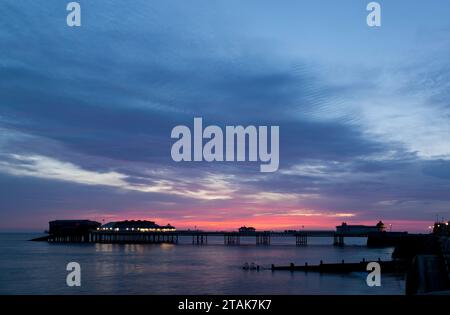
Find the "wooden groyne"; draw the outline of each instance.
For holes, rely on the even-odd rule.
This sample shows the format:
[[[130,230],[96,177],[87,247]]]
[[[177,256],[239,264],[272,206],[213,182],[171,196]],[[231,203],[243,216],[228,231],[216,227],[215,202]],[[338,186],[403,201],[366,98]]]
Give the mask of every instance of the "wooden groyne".
[[[367,266],[370,261],[363,260],[358,263],[347,263],[343,260],[339,263],[323,263],[322,261],[317,265],[309,265],[307,262],[303,265],[296,265],[293,263],[287,266],[276,266],[272,264],[271,269],[273,271],[279,270],[288,271],[318,272],[323,273],[340,273],[363,272],[367,272]],[[379,262],[381,269],[383,273],[404,273],[407,269],[407,265],[402,261],[397,261],[393,260],[389,261],[383,261],[379,260],[375,262]]]

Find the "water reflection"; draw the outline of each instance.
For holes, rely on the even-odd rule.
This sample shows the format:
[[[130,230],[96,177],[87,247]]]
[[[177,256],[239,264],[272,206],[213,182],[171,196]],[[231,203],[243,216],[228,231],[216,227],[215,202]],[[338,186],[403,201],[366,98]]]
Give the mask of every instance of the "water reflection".
[[[221,245],[222,238],[208,240],[209,244],[205,246],[197,246],[182,242],[178,245],[168,244],[52,244],[26,241],[31,235],[25,235],[12,239],[0,234],[0,249],[3,253],[0,263],[3,278],[0,284],[0,293],[7,294],[127,294],[404,294],[404,280],[400,277],[382,277],[382,288],[370,288],[365,284],[365,273],[354,273],[347,275],[337,275],[297,272],[273,272],[269,270],[251,271],[242,270],[243,264],[253,262],[267,269],[271,264],[286,265],[292,262],[296,264],[327,262],[351,261],[384,259],[390,259],[392,249],[369,249],[360,245],[352,245],[341,248],[327,245],[328,241],[303,247],[297,247],[288,243],[277,246],[227,246]],[[80,262],[82,269],[82,287],[68,289],[65,284],[66,271],[64,266],[70,261]]]

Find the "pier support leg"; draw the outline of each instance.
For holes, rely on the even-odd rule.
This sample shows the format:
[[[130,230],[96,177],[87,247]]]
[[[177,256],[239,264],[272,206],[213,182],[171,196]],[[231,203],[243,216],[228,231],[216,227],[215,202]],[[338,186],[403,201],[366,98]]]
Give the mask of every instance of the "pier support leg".
[[[226,234],[224,237],[224,244],[227,245],[240,245],[240,236],[237,234]]]
[[[334,235],[334,244],[332,245],[337,246],[344,246],[345,242],[344,244],[344,236],[342,235]]]
[[[296,245],[299,246],[306,246],[307,244],[307,235],[305,234],[297,234],[296,237]]]

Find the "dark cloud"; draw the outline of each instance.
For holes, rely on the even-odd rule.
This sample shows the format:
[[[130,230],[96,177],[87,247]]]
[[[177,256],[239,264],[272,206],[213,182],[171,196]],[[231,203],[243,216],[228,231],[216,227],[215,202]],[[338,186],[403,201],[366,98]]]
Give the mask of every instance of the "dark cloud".
[[[55,13],[65,9],[61,1],[49,1],[45,8],[37,4],[29,4],[28,10],[20,9],[11,1],[5,1],[1,6],[6,17],[0,21],[0,55],[0,149],[3,172],[0,176],[2,218],[36,216],[42,221],[58,215],[119,215],[124,211],[171,217],[211,214],[225,209],[243,216],[252,208],[275,206],[282,211],[284,207],[306,207],[342,212],[350,211],[364,219],[382,215],[397,219],[407,218],[423,219],[429,216],[428,209],[434,206],[440,211],[450,205],[448,195],[450,167],[446,160],[424,160],[403,143],[368,132],[363,119],[345,106],[360,98],[370,105],[373,99],[363,97],[377,88],[382,72],[374,72],[373,65],[362,66],[353,72],[319,69],[315,60],[287,51],[272,38],[251,34],[250,27],[242,32],[222,15],[207,6],[199,9],[187,4],[160,3],[157,7],[140,0],[135,7],[114,2],[121,10],[104,10],[98,2],[84,2],[85,24],[78,30],[66,28],[63,15]],[[174,163],[170,156],[170,131],[177,124],[192,126],[194,117],[204,117],[204,125],[280,125],[280,172],[268,175],[259,173],[259,163]],[[404,67],[397,71],[410,80],[395,91],[401,95],[419,94],[439,108],[447,108],[449,69],[438,63],[433,67]],[[49,174],[10,175],[23,167],[13,155],[49,157],[55,164],[70,163],[75,172],[89,171],[94,176],[115,171],[121,179],[117,185],[86,185],[69,180],[44,178]],[[286,194],[286,199],[256,206],[247,198],[262,192]],[[185,196],[166,191],[158,192],[139,191],[136,187],[157,185],[158,181],[170,182],[173,189],[192,194]],[[212,191],[232,195],[229,199],[199,199],[209,186]],[[317,172],[304,171],[311,164]],[[303,42],[290,45],[297,49]]]

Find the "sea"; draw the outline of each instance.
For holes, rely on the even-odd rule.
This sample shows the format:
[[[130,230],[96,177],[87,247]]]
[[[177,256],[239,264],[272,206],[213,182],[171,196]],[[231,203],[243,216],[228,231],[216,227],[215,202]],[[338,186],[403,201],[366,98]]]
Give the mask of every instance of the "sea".
[[[38,233],[0,233],[0,294],[13,295],[20,294],[43,295],[53,294],[62,295],[74,294],[129,295],[159,294],[168,295],[180,294],[185,295],[223,294],[230,295],[284,294],[291,295],[314,295],[318,294],[333,295],[403,295],[405,291],[405,280],[403,275],[384,275],[381,269],[381,287],[371,287],[366,284],[367,273],[361,272],[346,274],[321,274],[316,272],[288,271],[273,271],[269,269],[271,265],[308,264],[319,264],[321,260],[325,263],[345,262],[374,261],[391,259],[393,248],[366,248],[364,238],[348,238],[344,247],[332,246],[332,238],[308,238],[308,246],[296,246],[294,238],[272,238],[271,246],[257,246],[253,237],[241,238],[241,246],[224,246],[222,237],[208,237],[208,245],[192,245],[190,237],[181,237],[178,244],[53,244],[45,242],[33,242],[29,240],[43,235]],[[69,273],[66,269],[69,262],[76,262],[80,265],[81,286],[67,286],[66,279]],[[243,270],[244,263],[259,265],[260,270]]]

